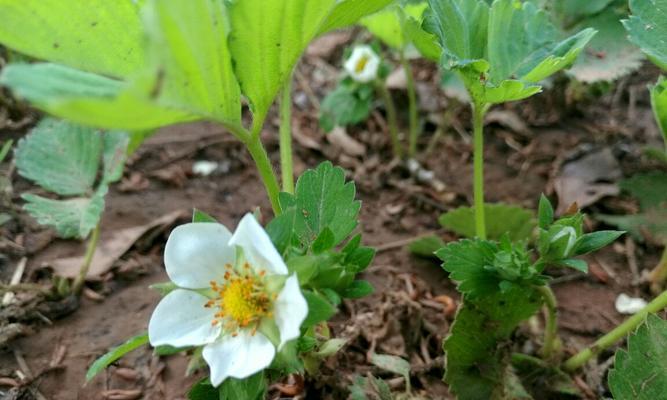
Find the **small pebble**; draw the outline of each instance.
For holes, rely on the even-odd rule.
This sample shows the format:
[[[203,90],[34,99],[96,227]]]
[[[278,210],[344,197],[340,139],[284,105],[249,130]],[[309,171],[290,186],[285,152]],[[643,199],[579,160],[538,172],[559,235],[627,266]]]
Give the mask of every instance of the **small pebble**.
[[[636,313],[642,309],[647,305],[646,301],[640,298],[634,298],[630,297],[623,293],[621,293],[617,298],[615,302],[615,307],[618,312],[622,314],[626,314],[630,315]]]

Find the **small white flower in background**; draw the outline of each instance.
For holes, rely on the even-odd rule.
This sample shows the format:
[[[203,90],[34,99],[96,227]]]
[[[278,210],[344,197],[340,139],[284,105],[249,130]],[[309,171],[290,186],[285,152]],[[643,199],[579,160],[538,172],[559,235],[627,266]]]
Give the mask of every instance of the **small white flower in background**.
[[[369,83],[377,78],[380,61],[379,57],[370,46],[364,45],[359,45],[354,48],[351,55],[344,64],[344,68],[355,81],[362,83]]]
[[[630,297],[623,293],[621,293],[617,298],[615,302],[615,307],[618,312],[622,314],[635,314],[641,310],[647,305],[646,301],[640,298],[634,298]]]
[[[165,265],[168,276],[178,287],[162,299],[152,314],[149,324],[149,339],[152,346],[168,345],[176,347],[204,346],[202,355],[210,368],[211,383],[216,387],[228,377],[245,378],[270,366],[277,350],[287,342],[300,336],[300,326],[309,311],[296,275],[289,276],[286,265],[265,231],[251,214],[245,214],[233,235],[224,225],[216,223],[192,223],[179,226],[171,233],[165,248]]]

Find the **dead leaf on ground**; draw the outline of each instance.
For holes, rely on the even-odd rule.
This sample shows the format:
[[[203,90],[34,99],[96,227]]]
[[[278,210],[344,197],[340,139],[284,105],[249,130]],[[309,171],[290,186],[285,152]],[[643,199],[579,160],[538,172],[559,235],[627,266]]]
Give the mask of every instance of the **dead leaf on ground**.
[[[405,90],[407,86],[407,78],[405,72],[405,70],[401,67],[394,69],[387,78],[386,83],[386,87],[391,90]]]
[[[619,188],[616,183],[622,176],[619,164],[608,147],[588,154],[576,160],[567,163],[562,166],[559,176],[555,177],[554,187],[559,199],[557,214],[563,214],[571,204],[576,203],[580,208],[584,208],[596,202],[606,196],[614,196],[619,194]]]
[[[185,215],[185,211],[180,210],[165,215],[146,224],[118,230],[110,232],[102,232],[101,239],[92,261],[87,277],[89,279],[97,279],[111,268],[115,261],[125,254],[134,244],[138,240],[149,231],[155,228],[165,228],[172,224],[178,219]],[[63,258],[47,263],[59,275],[64,277],[73,278],[77,276],[81,265],[83,261],[83,256]]]
[[[366,146],[355,139],[348,135],[345,129],[341,127],[336,127],[328,134],[325,136],[330,143],[339,148],[347,155],[355,157],[358,157],[366,154]]]
[[[305,54],[310,57],[316,57],[327,58],[340,46],[344,45],[351,39],[352,33],[351,31],[338,31],[323,35],[312,42],[308,47]]]

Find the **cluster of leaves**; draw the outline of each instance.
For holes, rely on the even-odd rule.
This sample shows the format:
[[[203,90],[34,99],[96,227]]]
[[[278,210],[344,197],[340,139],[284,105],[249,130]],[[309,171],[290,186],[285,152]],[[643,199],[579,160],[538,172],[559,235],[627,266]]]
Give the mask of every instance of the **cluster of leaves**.
[[[507,341],[520,323],[534,314],[543,303],[540,287],[548,284],[548,277],[541,273],[548,265],[568,267],[583,271],[587,269],[585,262],[572,258],[596,250],[607,245],[620,236],[623,232],[603,231],[586,234],[582,233],[583,215],[579,213],[554,220],[553,207],[543,195],[538,212],[539,230],[537,250],[537,257],[533,257],[523,240],[512,242],[506,232],[498,241],[475,239],[465,239],[448,244],[435,253],[444,263],[443,267],[457,283],[457,289],[464,295],[464,300],[444,345],[446,356],[446,370],[445,381],[450,385],[450,389],[462,399],[495,398],[509,395],[509,390],[515,390],[520,383],[507,384],[516,380],[510,367]]]
[[[41,224],[53,227],[60,237],[85,239],[99,222],[104,208],[104,199],[110,184],[121,178],[130,138],[126,133],[117,131],[105,132],[52,119],[45,119],[17,144],[15,156],[17,168],[20,175],[34,182],[47,191],[60,197],[54,199],[26,193],[21,196],[26,202],[24,208]]]

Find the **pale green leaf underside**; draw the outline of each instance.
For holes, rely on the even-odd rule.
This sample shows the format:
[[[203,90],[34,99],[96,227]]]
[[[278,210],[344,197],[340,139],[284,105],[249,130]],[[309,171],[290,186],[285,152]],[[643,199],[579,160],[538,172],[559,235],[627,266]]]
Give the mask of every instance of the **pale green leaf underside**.
[[[411,42],[424,58],[434,62],[439,62],[441,57],[442,49],[438,43],[437,38],[432,34],[424,30],[419,22],[413,18],[408,18],[405,23],[405,33],[409,41]]]
[[[144,64],[145,59],[142,44],[142,30],[137,7],[131,0],[90,0],[86,1],[74,0],[0,0],[0,14],[2,18],[0,25],[0,43],[17,51],[37,58],[65,64],[82,70],[120,77],[126,77],[139,70]]]
[[[484,98],[486,103],[493,104],[497,104],[505,102],[522,100],[542,91],[541,86],[531,84],[527,84],[518,80],[504,80],[496,87],[489,85],[486,86],[484,92]]]
[[[90,73],[55,64],[41,63],[43,64],[15,64],[4,68],[0,77],[0,84],[7,86],[20,96],[53,115],[85,125],[116,129],[139,130],[150,129],[179,122],[194,120],[196,117],[182,111],[165,108],[151,103],[144,93],[150,90],[150,82],[145,82],[141,85],[147,90],[131,87],[126,83]]]
[[[659,82],[651,89],[651,101],[656,120],[661,131],[666,145],[667,147],[667,79],[661,78]]]
[[[629,19],[622,21],[629,33],[629,40],[639,46],[648,57],[660,67],[667,70],[667,0],[630,0],[630,6],[632,14]]]
[[[41,224],[53,227],[61,238],[85,238],[97,224],[100,218],[104,208],[104,197],[107,191],[107,186],[103,185],[92,197],[82,197],[64,200],[54,200],[31,194],[25,194],[21,196],[26,202],[23,208]]]
[[[652,400],[662,398],[667,392],[667,322],[655,315],[649,314],[646,321],[628,338],[628,350],[622,349],[616,352],[614,367],[609,373],[608,380],[610,389],[615,399],[624,400]]]
[[[261,117],[265,115],[285,81],[290,78],[294,66],[311,40],[315,37],[336,3],[335,0],[245,0],[232,3],[229,7],[229,11],[232,29],[228,38],[237,77],[243,92],[250,100],[255,114]]]
[[[72,125],[66,122],[52,119],[45,119],[27,136],[19,142],[16,151],[16,163],[19,174],[26,178],[35,182],[44,188],[57,194],[67,196],[86,195],[92,193],[99,165],[101,160],[104,142],[101,134],[90,129]]]
[[[241,120],[240,90],[231,65],[231,56],[227,43],[228,22],[225,17],[225,8],[222,2],[207,0],[177,0],[163,1],[153,0],[144,11],[144,20],[150,37],[149,44],[150,53],[157,65],[158,77],[157,87],[153,95],[157,103],[169,108],[175,108],[220,120],[237,123]]]
[[[499,240],[503,235],[507,233],[512,241],[523,240],[528,240],[532,232],[536,225],[534,213],[532,211],[516,206],[501,204],[485,204],[485,210],[487,230],[487,235],[490,240]],[[440,216],[439,223],[444,227],[463,237],[470,238],[475,237],[474,210],[470,207],[461,207]]]
[[[343,28],[355,24],[358,20],[367,15],[370,15],[379,11],[395,0],[342,0],[337,3],[319,30],[319,34],[323,34],[330,31]]]
[[[640,50],[627,39],[627,33],[620,20],[619,14],[615,10],[611,9],[584,20],[575,30],[586,27],[590,27],[599,31],[586,48],[569,71],[578,81],[589,83],[603,81],[612,81],[637,69],[641,66],[644,56]]]

